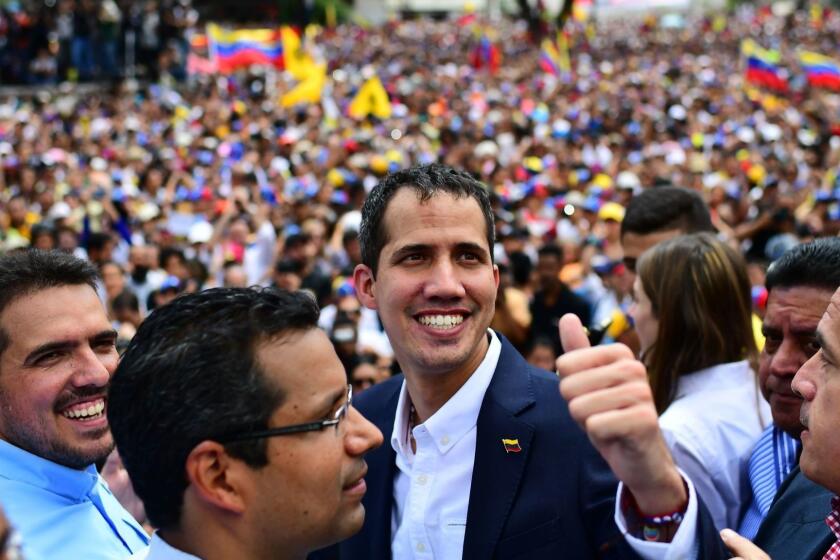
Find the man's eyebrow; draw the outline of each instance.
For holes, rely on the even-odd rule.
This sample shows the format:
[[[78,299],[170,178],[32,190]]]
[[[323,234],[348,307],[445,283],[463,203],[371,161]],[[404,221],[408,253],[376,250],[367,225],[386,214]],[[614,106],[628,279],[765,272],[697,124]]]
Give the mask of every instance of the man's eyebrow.
[[[816,339],[824,355],[827,355],[832,362],[836,361],[835,358],[837,354],[834,352],[834,348],[829,344],[827,338],[823,336],[819,329],[817,330],[815,336]]]
[[[109,330],[104,330],[91,337],[91,340],[97,341],[108,340],[116,340],[118,337],[118,332],[112,329],[107,329]]]
[[[406,245],[397,249],[391,256],[391,260],[395,261],[409,254],[427,251],[429,247],[425,244],[416,243],[418,244],[414,244]]]
[[[326,416],[331,411],[332,411],[341,400],[347,396],[347,387],[343,386],[342,388],[330,393],[324,398],[321,401],[322,404],[317,409],[322,416]]]
[[[790,331],[798,336],[808,336],[812,337],[816,335],[816,329],[812,328],[805,328],[807,327],[800,328],[792,327]]]
[[[461,242],[456,245],[456,249],[460,251],[466,251],[479,252],[483,254],[489,254],[488,250],[483,246],[479,244],[471,242]]]
[[[79,345],[79,341],[74,340],[68,341],[53,341],[41,345],[32,350],[26,357],[23,362],[25,366],[29,366],[42,355],[58,351],[64,351],[71,350]]]
[[[40,356],[51,352],[62,351],[67,351],[76,348],[79,344],[79,340],[63,340],[47,342],[41,345],[32,350],[26,357],[23,362],[24,366],[30,366]],[[112,329],[107,329],[96,334],[89,340],[96,341],[116,340],[117,336],[117,332]]]
[[[762,325],[761,332],[766,336],[770,334],[779,335],[782,333],[782,329],[778,328],[778,327],[766,325]]]

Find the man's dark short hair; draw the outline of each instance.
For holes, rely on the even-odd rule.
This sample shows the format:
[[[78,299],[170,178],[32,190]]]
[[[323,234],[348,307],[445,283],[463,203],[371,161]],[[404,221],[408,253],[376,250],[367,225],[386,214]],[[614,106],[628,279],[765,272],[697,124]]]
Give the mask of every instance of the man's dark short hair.
[[[60,250],[44,251],[32,249],[25,251],[10,253],[0,258],[0,315],[13,302],[22,297],[47,289],[68,286],[87,285],[96,291],[96,285],[99,275],[97,269],[90,263]],[[9,333],[0,328],[0,355],[6,349],[10,341]]]
[[[494,216],[485,186],[466,172],[439,164],[430,164],[410,168],[387,175],[371,192],[365,201],[362,210],[362,219],[359,235],[363,263],[370,268],[374,276],[377,274],[379,257],[383,247],[388,241],[388,235],[384,226],[384,218],[387,205],[396,192],[403,188],[413,188],[421,202],[429,201],[434,195],[442,192],[457,198],[471,197],[476,200],[484,216],[488,248],[492,260],[495,237]]]
[[[767,272],[765,283],[766,288],[770,292],[773,288],[810,287],[835,291],[840,285],[840,238],[835,237],[821,238],[809,243],[798,245],[788,250],[778,259],[772,263]]]
[[[122,359],[112,379],[109,392],[108,418],[113,436],[137,494],[143,500],[150,523],[159,528],[177,527],[180,519],[184,492],[188,484],[184,464],[189,454],[198,443],[232,433],[266,429],[271,415],[284,402],[284,391],[264,375],[255,352],[261,343],[317,327],[318,309],[313,299],[304,293],[270,289],[218,288],[181,297],[155,311],[142,323]],[[226,451],[255,469],[267,465],[265,440],[225,443]]]
[[[139,312],[140,310],[138,297],[131,291],[126,289],[116,296],[114,298],[111,302],[111,307],[114,312],[126,311]]]
[[[89,252],[104,250],[107,245],[113,241],[111,234],[100,232],[95,232],[90,234],[88,238],[87,237],[86,247]]]
[[[183,265],[186,265],[187,260],[183,251],[174,247],[164,247],[159,254],[159,266],[162,268],[166,268],[168,261],[174,257]]]
[[[555,244],[549,243],[542,246],[538,249],[538,257],[548,256],[549,257],[554,257],[562,264],[564,258],[564,254],[562,248]]]
[[[679,230],[683,233],[715,232],[708,207],[700,195],[696,192],[688,189],[676,187],[659,187],[648,189],[633,197],[628,204],[621,226],[621,236],[630,233],[644,235],[660,231]]]

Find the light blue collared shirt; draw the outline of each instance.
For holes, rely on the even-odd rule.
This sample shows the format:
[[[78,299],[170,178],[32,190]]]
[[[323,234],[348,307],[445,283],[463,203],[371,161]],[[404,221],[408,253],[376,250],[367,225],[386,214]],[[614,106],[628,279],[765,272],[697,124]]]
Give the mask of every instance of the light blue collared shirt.
[[[157,531],[152,537],[150,547],[131,556],[129,560],[200,560],[198,557],[184,552],[170,545],[160,537]]]
[[[119,503],[93,465],[83,470],[72,469],[52,462],[0,440],[0,501],[13,526],[19,531],[23,539],[25,557],[29,560],[46,560],[62,558],[107,559],[123,559],[148,546],[149,537],[140,525]]]

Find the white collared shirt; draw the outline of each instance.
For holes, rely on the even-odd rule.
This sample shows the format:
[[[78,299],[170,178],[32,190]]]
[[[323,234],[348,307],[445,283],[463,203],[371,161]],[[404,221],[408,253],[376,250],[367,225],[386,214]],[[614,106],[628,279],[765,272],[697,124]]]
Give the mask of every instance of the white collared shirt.
[[[501,351],[501,343],[492,331],[488,330],[490,340],[489,349],[477,369],[448,401],[424,423],[414,427],[412,431],[416,444],[416,453],[413,453],[407,437],[410,400],[404,381],[400,395],[390,444],[395,451],[398,470],[395,476],[393,489],[395,506],[392,511],[392,557],[398,559],[439,559],[460,558],[462,554],[476,446],[477,421],[482,402],[497,365]]]
[[[759,392],[756,376],[747,361],[722,364],[680,377],[675,400],[660,417],[660,427],[676,463],[691,479],[709,511],[718,529],[737,527],[742,506],[741,490],[748,485],[746,464],[754,446],[771,419],[770,407]]]

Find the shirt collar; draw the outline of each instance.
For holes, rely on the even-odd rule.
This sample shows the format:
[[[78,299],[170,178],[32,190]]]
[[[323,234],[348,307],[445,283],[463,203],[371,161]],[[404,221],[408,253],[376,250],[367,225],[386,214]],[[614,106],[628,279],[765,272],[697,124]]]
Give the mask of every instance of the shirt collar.
[[[679,377],[676,399],[709,387],[722,388],[741,385],[746,380],[756,378],[747,360],[743,361],[720,364]]]
[[[0,477],[28,484],[78,502],[83,501],[95,487],[99,478],[95,466],[91,465],[82,470],[73,469],[58,464],[28,452],[5,441],[0,440]]]
[[[156,560],[201,560],[197,557],[187,553],[173,547],[160,537],[157,531],[152,536],[149,547],[140,554],[136,555],[138,559],[152,558]]]
[[[488,349],[481,363],[457,392],[436,412],[423,424],[431,436],[440,453],[444,454],[450,449],[467,433],[476,425],[483,398],[495,372],[501,352],[501,343],[493,331],[488,328],[488,334],[490,341]],[[405,380],[403,382],[400,393],[395,420],[391,436],[391,445],[397,454],[406,459],[414,455],[406,439],[409,420],[410,398]]]

